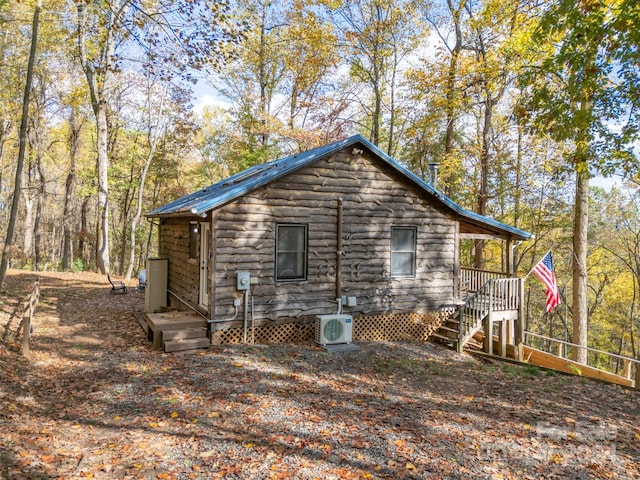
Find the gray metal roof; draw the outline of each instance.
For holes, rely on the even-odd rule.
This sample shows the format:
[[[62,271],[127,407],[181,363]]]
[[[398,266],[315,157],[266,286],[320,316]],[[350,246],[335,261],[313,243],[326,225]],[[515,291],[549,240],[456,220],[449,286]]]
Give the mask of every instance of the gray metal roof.
[[[252,167],[242,172],[155,209],[145,216],[150,217],[163,217],[197,215],[216,209],[254,190],[312,163],[320,158],[328,156],[344,148],[360,145],[372,152],[378,158],[401,174],[447,208],[472,224],[486,227],[493,231],[497,230],[508,236],[523,240],[531,238],[532,234],[481,215],[466,210],[396,161],[360,135],[355,135],[343,140],[311,150]]]

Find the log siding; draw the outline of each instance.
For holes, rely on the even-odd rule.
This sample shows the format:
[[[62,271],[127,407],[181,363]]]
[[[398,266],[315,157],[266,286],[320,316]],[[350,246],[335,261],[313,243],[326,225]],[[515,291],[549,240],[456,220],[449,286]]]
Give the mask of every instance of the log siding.
[[[215,284],[211,301],[213,318],[227,316],[232,309],[233,299],[242,296],[236,289],[236,272],[246,270],[259,279],[252,289],[256,324],[266,324],[292,318],[306,322],[318,315],[336,312],[335,290],[337,234],[337,198],[343,199],[343,224],[342,295],[357,297],[358,306],[347,310],[355,316],[434,311],[454,302],[457,222],[451,215],[431,205],[421,192],[395,172],[364,155],[353,155],[347,151],[341,151],[248,194],[218,209],[214,216],[213,227],[215,263],[210,270],[214,274]],[[303,224],[308,226],[308,280],[290,282],[275,282],[275,230],[277,224]],[[161,252],[170,259],[170,286],[179,285],[186,295],[197,303],[197,268],[171,266],[181,259],[181,234],[178,220],[163,224],[162,242],[170,242]],[[416,227],[417,234],[415,278],[390,278],[390,246],[392,226]]]

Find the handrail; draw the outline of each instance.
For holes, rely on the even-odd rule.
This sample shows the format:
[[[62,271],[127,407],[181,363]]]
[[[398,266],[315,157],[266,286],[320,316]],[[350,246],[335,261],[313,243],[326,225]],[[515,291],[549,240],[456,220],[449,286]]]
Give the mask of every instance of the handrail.
[[[475,292],[479,290],[490,280],[509,278],[507,273],[488,270],[476,269],[461,266],[459,274],[460,291]]]
[[[554,342],[558,344],[557,357],[564,358],[562,345],[585,350],[585,351],[604,355],[611,358],[622,360],[625,366],[625,372],[624,377],[631,379],[631,373],[630,364],[636,364],[636,371],[640,370],[640,359],[636,359],[588,347],[562,340],[544,336],[527,331],[524,332],[526,338],[527,335],[533,337],[548,341]]]
[[[483,269],[478,269],[471,267],[460,267],[460,270],[463,270],[473,272],[478,272],[482,273],[495,274],[498,276],[509,277],[509,274],[504,272],[491,270]]]
[[[502,278],[500,279],[489,279],[478,291],[468,298],[458,311],[459,321],[459,327],[458,350],[461,351],[465,345],[475,333],[481,330],[484,319],[493,312],[516,310],[519,308],[520,301],[519,294],[519,278]]]

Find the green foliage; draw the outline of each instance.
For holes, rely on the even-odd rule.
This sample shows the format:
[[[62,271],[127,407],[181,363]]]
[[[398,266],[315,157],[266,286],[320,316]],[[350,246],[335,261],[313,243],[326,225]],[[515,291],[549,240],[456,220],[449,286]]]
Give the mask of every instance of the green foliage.
[[[78,272],[85,271],[85,266],[84,262],[81,258],[77,258],[74,262],[72,267],[72,271],[74,272]]]
[[[631,33],[629,22],[637,16],[638,7],[616,0],[599,0],[588,2],[576,2],[569,0],[553,1],[543,12],[533,31],[526,53],[531,63],[520,78],[521,85],[530,93],[526,107],[532,125],[540,132],[545,132],[558,141],[571,141],[573,148],[573,157],[577,169],[596,168],[608,175],[620,167],[628,171],[638,168],[632,145],[638,129],[638,117],[633,108],[637,101],[637,79],[638,57],[630,52],[637,50],[636,33]]]

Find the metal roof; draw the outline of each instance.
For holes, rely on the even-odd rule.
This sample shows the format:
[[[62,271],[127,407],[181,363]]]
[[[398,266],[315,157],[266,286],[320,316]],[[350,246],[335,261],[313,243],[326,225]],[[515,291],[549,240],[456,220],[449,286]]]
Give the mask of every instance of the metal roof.
[[[530,233],[464,209],[442,193],[436,190],[424,180],[410,171],[360,135],[354,135],[343,140],[311,150],[252,167],[244,171],[153,210],[145,216],[150,217],[163,217],[197,215],[216,209],[256,189],[310,164],[319,159],[351,146],[360,145],[372,152],[375,156],[401,174],[450,210],[469,222],[521,240],[532,238]]]

